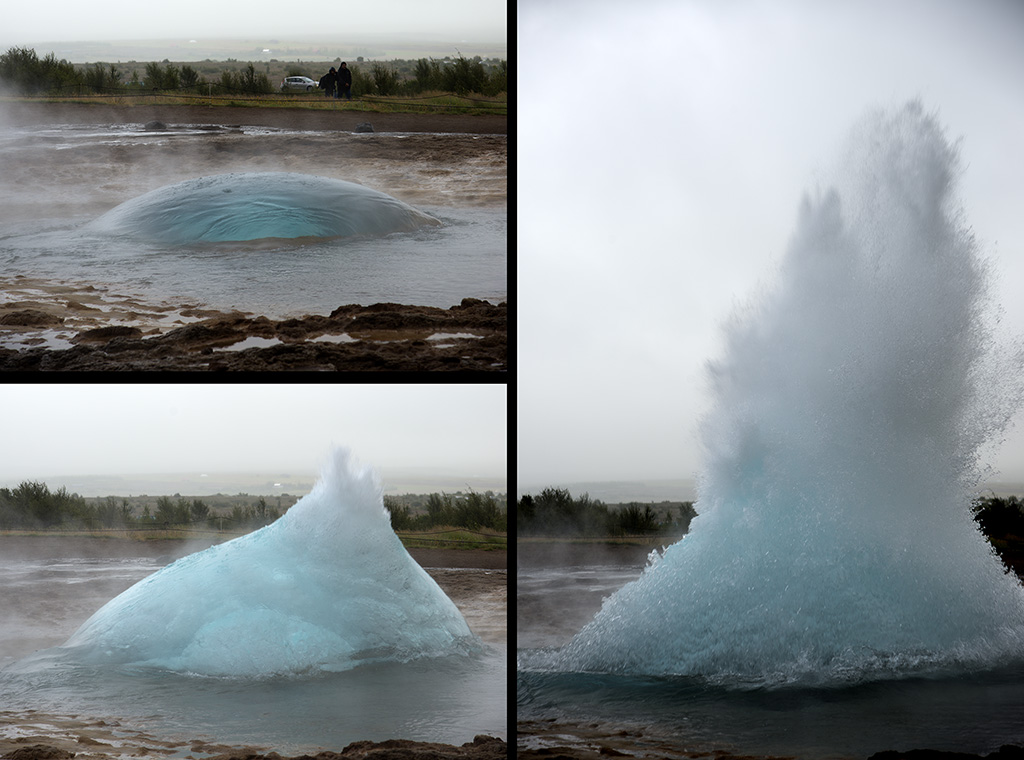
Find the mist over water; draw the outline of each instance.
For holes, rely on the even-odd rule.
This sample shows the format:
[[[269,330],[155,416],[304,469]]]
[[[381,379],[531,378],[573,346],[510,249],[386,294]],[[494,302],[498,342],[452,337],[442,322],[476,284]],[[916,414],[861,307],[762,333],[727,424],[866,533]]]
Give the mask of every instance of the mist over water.
[[[773,283],[727,325],[724,357],[708,365],[714,404],[701,429],[706,458],[691,533],[651,561],[641,576],[606,600],[600,612],[563,649],[522,654],[519,666],[526,670],[694,676],[724,685],[847,684],[925,674],[948,674],[1018,662],[1024,654],[1024,592],[1015,576],[1007,574],[971,520],[971,488],[981,476],[983,447],[1000,432],[1019,400],[1019,388],[996,349],[986,265],[954,196],[959,157],[935,119],[914,102],[892,112],[872,112],[856,127],[830,184],[803,200],[795,232]]]

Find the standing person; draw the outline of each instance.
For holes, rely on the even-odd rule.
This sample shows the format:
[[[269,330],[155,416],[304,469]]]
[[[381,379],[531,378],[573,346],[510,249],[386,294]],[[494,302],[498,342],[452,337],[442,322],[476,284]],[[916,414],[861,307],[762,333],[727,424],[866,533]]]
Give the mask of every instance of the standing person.
[[[318,85],[320,89],[324,89],[326,97],[336,97],[335,92],[338,85],[338,75],[333,67],[331,67],[328,73],[321,78]]]
[[[351,99],[352,73],[347,67],[347,63],[342,61],[338,74],[338,82],[339,98],[344,97],[350,101]]]

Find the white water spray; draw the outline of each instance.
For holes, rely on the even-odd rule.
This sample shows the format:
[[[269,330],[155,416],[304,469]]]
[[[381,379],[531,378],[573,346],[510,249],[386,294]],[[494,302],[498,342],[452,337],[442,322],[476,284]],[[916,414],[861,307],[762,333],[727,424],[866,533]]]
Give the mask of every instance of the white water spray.
[[[917,102],[892,113],[872,113],[855,132],[834,188],[803,204],[797,228],[775,285],[728,326],[726,356],[709,368],[716,403],[701,428],[707,457],[692,533],[654,559],[640,578],[609,598],[593,621],[547,664],[561,670],[704,676],[716,681],[764,684],[842,682],[985,666],[1024,654],[1024,592],[1014,576],[1007,575],[970,518],[970,493],[980,474],[979,449],[1006,425],[1018,394],[995,359],[987,302],[987,272],[952,192],[958,169],[956,150]]]

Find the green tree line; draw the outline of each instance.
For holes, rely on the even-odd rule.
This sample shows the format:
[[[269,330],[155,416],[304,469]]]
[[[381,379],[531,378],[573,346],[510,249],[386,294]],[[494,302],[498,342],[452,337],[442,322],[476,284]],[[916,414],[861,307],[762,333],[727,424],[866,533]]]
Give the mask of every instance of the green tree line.
[[[189,64],[176,65],[167,61],[147,63],[141,79],[136,68],[129,76],[114,64],[95,63],[90,66],[77,66],[50,53],[41,59],[34,49],[12,47],[0,56],[0,81],[7,90],[26,95],[92,92],[96,93],[158,91],[193,91],[204,94],[270,94],[277,90],[267,73],[258,71],[252,62],[235,69],[222,70],[218,78],[208,79]],[[485,67],[479,57],[467,59],[460,55],[455,60],[418,59],[410,72],[393,62],[370,62],[368,71],[355,64],[350,66],[353,76],[352,95],[412,95],[434,91],[451,92],[460,95],[475,93],[492,96],[507,92],[507,62],[502,60],[495,66]],[[309,75],[302,67],[292,67],[287,76]],[[320,75],[314,73],[311,78],[318,80]]]
[[[0,487],[0,530],[29,530],[69,528],[86,529],[136,528],[203,524],[213,528],[226,529],[253,528],[268,524],[280,516],[279,510],[269,507],[263,496],[250,506],[234,506],[229,514],[217,514],[200,498],[190,500],[180,497],[161,496],[137,513],[128,500],[110,496],[100,500],[86,498],[74,493],[70,493],[63,487],[52,492],[45,483],[26,481],[12,489]]]
[[[517,502],[517,534],[524,536],[605,537],[664,534],[680,535],[688,530],[690,520],[697,515],[691,502],[683,502],[677,506],[666,506],[631,502],[614,509],[586,494],[574,498],[567,489],[545,488],[537,495],[525,494]]]
[[[489,491],[482,494],[472,491],[467,494],[432,493],[427,497],[424,512],[414,514],[409,506],[401,503],[394,498],[385,495],[384,502],[391,515],[392,527],[396,530],[426,530],[434,527],[443,526],[461,527],[475,530],[487,528],[502,532],[507,532],[507,510],[503,508],[494,494]]]
[[[161,496],[137,510],[127,499],[109,496],[104,499],[89,499],[67,491],[64,486],[52,492],[44,482],[24,481],[15,488],[0,488],[0,530],[155,528],[165,526],[201,525],[212,529],[235,530],[242,528],[254,529],[271,523],[281,516],[281,510],[268,504],[264,496],[253,499],[250,505],[236,504],[228,510],[215,511],[204,499],[175,496]],[[492,492],[483,493],[431,494],[426,497],[425,510],[416,512],[397,497],[384,497],[395,530],[421,530],[443,525],[473,529],[488,528],[505,532],[507,511]]]

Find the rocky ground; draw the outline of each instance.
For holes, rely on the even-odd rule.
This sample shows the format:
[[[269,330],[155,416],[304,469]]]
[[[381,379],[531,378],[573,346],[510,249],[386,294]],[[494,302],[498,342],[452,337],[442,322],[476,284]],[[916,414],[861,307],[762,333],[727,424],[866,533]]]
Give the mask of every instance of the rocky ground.
[[[77,757],[81,760],[111,760],[115,758],[156,755],[217,760],[504,760],[508,755],[507,742],[497,737],[478,735],[473,741],[457,746],[439,743],[404,740],[386,740],[381,742],[361,741],[351,743],[339,752],[325,751],[314,755],[302,755],[291,758],[272,752],[263,753],[257,749],[220,746],[199,741],[178,745],[168,742],[158,742],[155,746],[129,749],[116,743],[118,731],[104,723],[93,727],[101,733],[107,728],[114,743],[83,736],[74,742],[59,741],[55,743],[27,743],[6,750],[0,757],[6,760],[70,760]]]
[[[60,350],[45,347],[18,349],[0,347],[0,371],[121,371],[128,370],[173,371],[218,370],[267,371],[435,371],[440,370],[507,371],[507,304],[496,305],[475,299],[464,299],[462,303],[447,309],[396,304],[342,305],[328,315],[313,315],[277,321],[248,314],[182,309],[180,315],[198,320],[166,331],[123,325],[98,326],[71,333],[72,347]],[[46,299],[8,303],[0,312],[0,326],[48,329],[61,328],[74,310],[66,296],[47,304]]]

